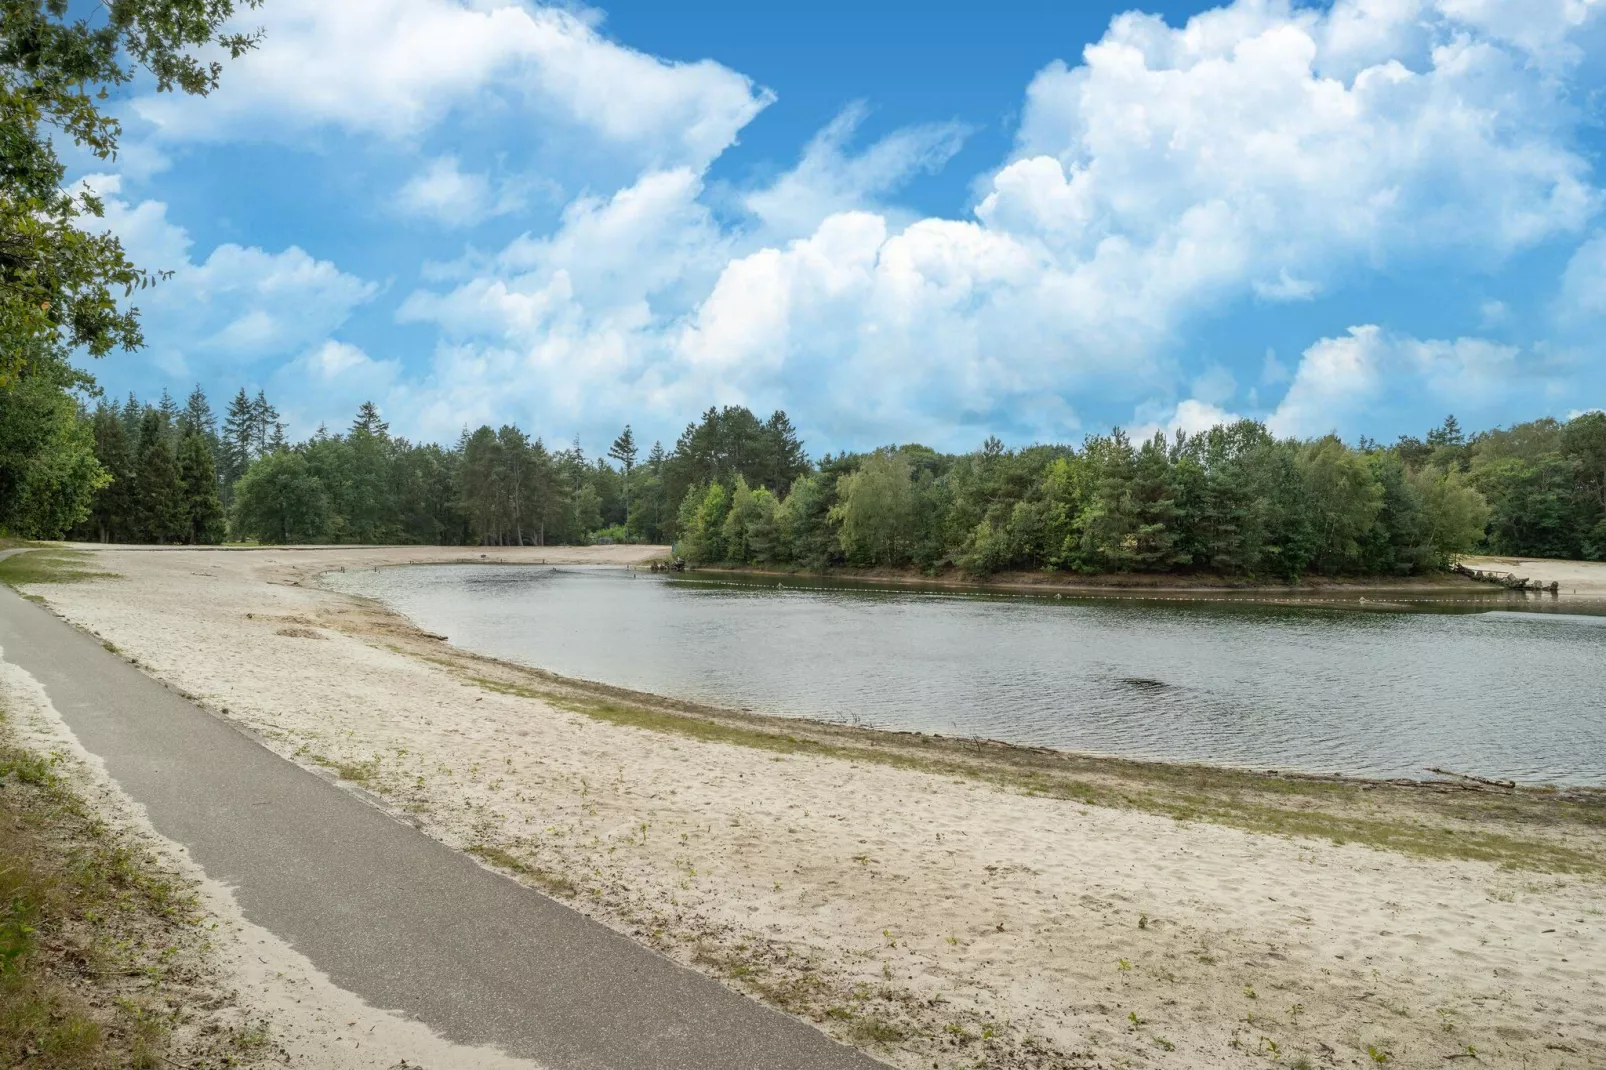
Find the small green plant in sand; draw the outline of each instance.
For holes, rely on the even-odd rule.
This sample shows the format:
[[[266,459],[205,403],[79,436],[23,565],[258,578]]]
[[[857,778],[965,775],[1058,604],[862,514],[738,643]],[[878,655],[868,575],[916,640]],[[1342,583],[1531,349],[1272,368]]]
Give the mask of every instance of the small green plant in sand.
[[[1388,1063],[1392,1057],[1390,1053],[1373,1044],[1368,1044],[1365,1050],[1374,1063],[1381,1064]]]
[[[477,843],[466,848],[468,852],[498,867],[526,878],[547,894],[561,898],[574,898],[580,890],[568,877],[561,873],[547,870],[522,860],[501,848]]]
[[[906,1038],[906,1032],[896,1024],[875,1015],[863,1015],[855,1019],[848,1028],[848,1035],[855,1042],[861,1044],[888,1045],[895,1044]]]

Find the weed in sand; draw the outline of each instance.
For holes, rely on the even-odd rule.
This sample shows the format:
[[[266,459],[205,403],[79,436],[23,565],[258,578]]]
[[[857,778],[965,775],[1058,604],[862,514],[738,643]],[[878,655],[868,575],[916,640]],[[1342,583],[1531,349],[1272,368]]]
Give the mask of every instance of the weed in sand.
[[[904,1029],[889,1021],[874,1015],[865,1015],[856,1018],[848,1028],[848,1036],[858,1044],[892,1045],[902,1041],[907,1035]]]

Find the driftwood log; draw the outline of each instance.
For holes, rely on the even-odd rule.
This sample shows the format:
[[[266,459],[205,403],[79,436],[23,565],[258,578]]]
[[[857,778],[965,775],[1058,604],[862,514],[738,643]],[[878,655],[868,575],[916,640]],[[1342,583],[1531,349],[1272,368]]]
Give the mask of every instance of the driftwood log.
[[[1455,772],[1436,767],[1427,767],[1427,771],[1440,775],[1489,786],[1507,789],[1515,789],[1517,785],[1514,781],[1490,779],[1474,775]]]
[[[1500,584],[1510,590],[1557,593],[1559,589],[1559,581],[1553,581],[1548,584],[1512,573],[1475,569],[1458,562],[1451,565],[1451,571],[1468,577],[1476,581]]]

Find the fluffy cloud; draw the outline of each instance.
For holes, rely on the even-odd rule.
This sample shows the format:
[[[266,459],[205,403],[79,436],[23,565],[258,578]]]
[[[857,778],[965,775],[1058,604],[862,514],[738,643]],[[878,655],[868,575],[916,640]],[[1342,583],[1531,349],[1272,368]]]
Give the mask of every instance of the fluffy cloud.
[[[1445,15],[1494,38],[1515,45],[1546,65],[1558,65],[1576,62],[1580,57],[1579,47],[1571,38],[1579,30],[1598,18],[1606,6],[1601,0],[1526,0],[1519,4],[1503,0],[1438,0],[1437,6]]]
[[[458,110],[511,117],[507,129],[580,130],[630,174],[570,203],[555,228],[442,268],[401,304],[398,317],[439,331],[433,365],[422,380],[384,382],[428,434],[452,434],[465,419],[520,419],[548,429],[577,409],[609,423],[628,413],[681,414],[712,401],[791,406],[810,432],[844,445],[923,436],[944,445],[987,428],[1022,438],[1064,436],[1080,428],[1076,399],[1167,401],[1137,409],[1141,424],[1191,431],[1257,405],[1208,384],[1184,391],[1187,331],[1222,311],[1328,298],[1377,269],[1488,271],[1543,243],[1578,239],[1592,224],[1601,200],[1578,148],[1568,74],[1601,6],[1593,0],[1542,0],[1521,7],[1484,0],[1336,0],[1324,9],[1275,0],[1238,0],[1173,27],[1150,15],[1122,14],[1076,64],[1052,63],[1029,83],[1014,151],[979,182],[976,209],[964,218],[914,218],[887,203],[909,177],[948,162],[964,133],[950,124],[911,128],[854,151],[862,110],[852,107],[812,140],[795,168],[764,188],[727,198],[746,217],[724,222],[706,208],[705,170],[770,97],[718,64],[669,64],[604,39],[581,15],[507,0],[278,1],[262,9],[273,45],[241,62],[205,107],[148,97],[135,105],[169,139],[217,137],[225,130],[329,128],[414,141]],[[1286,434],[1348,427],[1390,400],[1398,376],[1421,395],[1478,408],[1511,386],[1541,379],[1522,352],[1486,341],[1420,342],[1361,326],[1307,350],[1273,419]],[[397,206],[456,226],[486,219],[504,200],[488,176],[441,156],[401,189]],[[1606,255],[1586,245],[1568,272],[1568,303],[1600,302]],[[217,327],[205,339],[242,346],[277,327],[267,319]],[[294,350],[379,375],[310,334]],[[366,296],[327,279],[334,307]]]
[[[459,0],[279,0],[242,15],[242,26],[262,25],[269,44],[229,65],[220,88],[203,101],[168,94],[140,96],[132,108],[167,140],[228,140],[247,130],[265,138],[327,127],[390,138],[415,139],[454,112],[470,106],[481,112],[513,108],[550,126],[576,126],[614,152],[628,152],[650,165],[703,164],[717,156],[772,98],[746,78],[712,62],[670,63],[610,42],[573,11],[506,0],[472,3]]]
[[[271,378],[268,389],[271,395],[284,400],[280,414],[293,438],[309,435],[322,425],[338,433],[354,411],[365,401],[376,401],[384,412],[404,411],[410,402],[409,392],[401,387],[402,369],[398,360],[375,360],[359,347],[329,338],[280,366]]]
[[[1513,392],[1538,397],[1547,385],[1541,369],[1524,368],[1517,348],[1476,338],[1425,340],[1390,335],[1374,324],[1352,328],[1343,336],[1323,339],[1306,350],[1285,397],[1266,422],[1274,433],[1304,437],[1351,429],[1361,424],[1390,422],[1405,402],[1425,400],[1459,411],[1463,416],[1486,412]]]
[[[1336,27],[1370,9],[1376,32],[1413,33],[1426,13],[1409,5],[1339,1],[1329,14],[1246,1],[1198,16],[1178,30],[1147,14],[1121,15],[1075,70],[1054,64],[1033,79],[1020,133],[1019,158],[999,175],[981,213],[1000,228],[1039,237],[1082,259],[1113,242],[1173,270],[1169,285],[1182,297],[1249,282],[1264,292],[1300,296],[1349,267],[1450,249],[1496,260],[1543,237],[1580,229],[1596,203],[1585,162],[1558,132],[1568,117],[1553,84],[1524,67],[1521,56],[1443,25],[1443,39],[1410,67],[1396,55],[1380,56],[1345,79],[1326,73]]]
[[[809,233],[831,214],[876,207],[885,196],[895,192],[915,174],[939,170],[960,150],[968,130],[958,123],[938,123],[908,127],[894,132],[855,156],[849,146],[869,110],[860,102],[844,110],[809,142],[797,166],[767,187],[744,195],[742,205],[774,235],[784,239]]]
[[[238,368],[260,359],[288,354],[320,341],[346,321],[353,310],[373,297],[378,287],[339,270],[331,261],[317,259],[295,245],[276,253],[230,243],[217,246],[203,261],[192,260],[189,233],[167,220],[165,204],[147,199],[133,205],[119,197],[120,183],[116,176],[92,175],[82,183],[102,195],[105,206],[104,226],[119,236],[132,259],[148,269],[172,272],[172,277],[137,297],[148,345],[144,356],[169,376],[182,380],[222,364]]]
[[[801,380],[825,384],[844,433],[870,421],[905,422],[913,412],[982,413],[997,424],[1017,426],[1025,398],[1090,390],[1132,396],[1163,388],[1174,373],[1166,355],[1193,316],[1244,299],[1305,300],[1377,265],[1418,263],[1445,257],[1492,266],[1517,251],[1585,227],[1597,204],[1587,162],[1569,147],[1559,88],[1498,38],[1475,36],[1473,22],[1416,4],[1341,0],[1327,13],[1245,0],[1172,27],[1149,15],[1122,15],[1075,69],[1051,64],[1029,88],[1016,157],[993,176],[972,221],[924,220],[899,228],[881,214],[831,215],[810,237],[734,259],[681,335],[676,354],[689,370],[717,369],[728,394],[795,395]],[[1378,50],[1383,43],[1401,49],[1414,66]],[[1039,425],[1026,433],[1064,434],[1063,426]]]
[[[1233,423],[1241,419],[1241,415],[1197,398],[1190,398],[1180,402],[1168,410],[1161,406],[1139,406],[1129,427],[1128,435],[1136,442],[1144,441],[1162,433],[1169,441],[1180,432],[1187,435],[1198,435],[1220,425]],[[1157,410],[1163,414],[1156,418],[1151,414]]]
[[[1556,311],[1559,319],[1568,327],[1588,322],[1598,325],[1601,320],[1606,320],[1606,234],[1597,234],[1578,248],[1570,259],[1563,275]]]
[[[497,188],[486,174],[462,172],[457,157],[448,155],[431,160],[424,169],[412,177],[397,193],[396,208],[402,214],[426,218],[446,226],[456,227],[477,224],[489,218],[518,211],[525,206],[524,195],[515,183],[503,183]]]

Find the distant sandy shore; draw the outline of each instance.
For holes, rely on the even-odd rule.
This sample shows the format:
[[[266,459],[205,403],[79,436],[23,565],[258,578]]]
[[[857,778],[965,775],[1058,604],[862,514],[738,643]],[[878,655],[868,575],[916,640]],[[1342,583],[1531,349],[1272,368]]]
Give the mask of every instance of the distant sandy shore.
[[[963,744],[685,712],[455,652],[377,605],[319,587],[321,571],[479,558],[480,551],[391,548],[139,551],[94,549],[93,564],[118,577],[28,588],[59,613],[293,760],[322,771],[443,840],[740,989],[792,1012],[900,1067],[1222,1067],[1375,1065],[1439,1067],[1474,1050],[1482,1065],[1553,1067],[1606,1062],[1606,824],[1598,807],[1543,797],[1277,780],[1022,753],[998,758]],[[486,549],[487,559],[626,565],[662,555],[662,547]],[[1508,864],[1372,849],[1364,841],[1430,843],[1426,853],[1475,854],[1463,841]]]
[[[1558,583],[1560,595],[1596,598],[1606,598],[1606,562],[1591,562],[1536,558],[1520,558],[1492,556],[1475,556],[1462,559],[1469,567],[1493,571],[1508,572],[1545,584]]]

